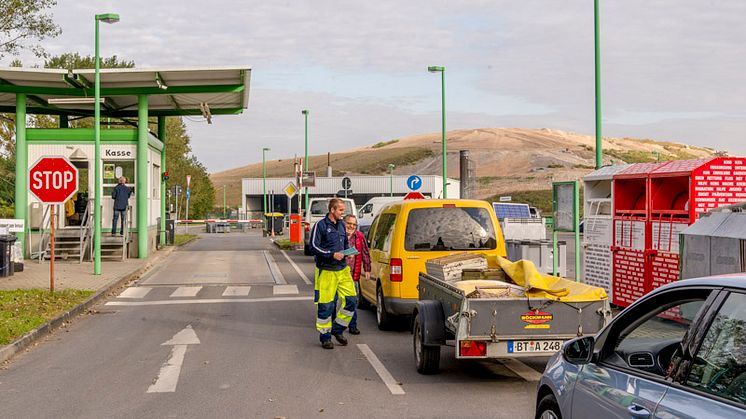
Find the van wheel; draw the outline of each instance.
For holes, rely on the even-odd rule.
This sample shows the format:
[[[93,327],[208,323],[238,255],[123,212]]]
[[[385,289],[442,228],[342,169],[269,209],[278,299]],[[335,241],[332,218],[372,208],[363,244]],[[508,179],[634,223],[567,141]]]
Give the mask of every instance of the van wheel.
[[[382,288],[378,285],[376,293],[376,317],[377,323],[379,330],[388,330],[391,328],[393,320],[391,315],[387,313],[385,308],[383,295]]]
[[[422,318],[418,313],[414,319],[413,343],[415,362],[417,370],[420,374],[424,374],[428,375],[437,373],[439,369],[440,354],[441,350],[440,345],[425,345],[422,331],[423,327],[422,322]]]

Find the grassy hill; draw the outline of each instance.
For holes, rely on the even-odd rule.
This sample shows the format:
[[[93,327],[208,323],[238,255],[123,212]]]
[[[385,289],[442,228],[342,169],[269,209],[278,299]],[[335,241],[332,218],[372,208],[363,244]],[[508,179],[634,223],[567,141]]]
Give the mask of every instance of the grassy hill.
[[[448,177],[459,178],[459,150],[469,150],[471,158],[476,162],[477,180],[476,197],[486,199],[496,196],[529,191],[545,191],[551,188],[551,182],[577,179],[593,170],[595,162],[595,137],[548,129],[493,128],[447,131],[447,155]],[[330,155],[334,176],[348,174],[386,174],[389,162],[396,165],[395,174],[440,174],[440,133],[431,133],[383,141],[369,146]],[[603,138],[604,164],[614,164],[700,158],[716,154],[714,149],[669,142],[629,138]],[[241,177],[261,177],[262,164],[260,162],[220,172],[212,173],[210,177],[219,196],[216,202],[222,202],[222,188],[225,184],[230,206],[240,206]],[[293,172],[293,159],[267,161],[267,177],[291,176]],[[327,155],[310,156],[310,169],[320,174],[326,173]]]

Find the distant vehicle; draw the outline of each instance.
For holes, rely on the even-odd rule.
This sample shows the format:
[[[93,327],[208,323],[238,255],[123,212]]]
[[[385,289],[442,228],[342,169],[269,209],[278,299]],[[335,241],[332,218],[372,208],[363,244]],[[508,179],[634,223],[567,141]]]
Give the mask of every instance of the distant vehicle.
[[[423,200],[403,200],[386,205],[375,218],[368,233],[372,270],[369,280],[360,280],[361,299],[359,303],[362,307],[375,303],[377,324],[380,329],[385,330],[397,320],[397,316],[411,316],[419,298],[418,285],[418,272],[424,272],[426,260],[465,251],[506,257],[505,245],[500,227],[487,201],[454,199],[442,200]]]
[[[366,231],[372,223],[375,217],[386,204],[393,202],[401,201],[403,197],[373,197],[366,202],[358,211],[358,220],[359,228],[363,231],[363,226],[367,226]]]
[[[536,418],[546,419],[555,418],[727,418],[746,417],[746,273],[678,281],[654,290],[625,309],[595,336],[585,336],[569,341],[550,360],[538,385]]]
[[[309,210],[305,211],[305,224],[304,241],[307,246],[311,230],[316,222],[324,218],[329,212],[329,201],[335,197],[324,197],[322,198],[311,198],[309,201]],[[345,204],[345,215],[356,214],[357,210],[354,201],[349,198],[337,198],[342,200]],[[305,251],[306,255],[310,255],[309,251]]]

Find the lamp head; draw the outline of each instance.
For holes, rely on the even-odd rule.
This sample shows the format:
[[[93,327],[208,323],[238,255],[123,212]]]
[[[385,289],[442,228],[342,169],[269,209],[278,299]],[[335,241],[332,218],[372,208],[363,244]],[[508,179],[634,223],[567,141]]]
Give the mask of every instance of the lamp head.
[[[266,151],[271,151],[271,149],[270,148],[266,148],[266,147],[261,150]]]
[[[445,69],[445,67],[441,66],[429,66],[428,69],[428,71],[432,73],[439,72],[443,72]]]
[[[391,170],[393,170],[395,168],[395,164],[388,164],[388,168]]]
[[[302,114],[305,115],[306,115],[310,114],[309,110],[305,109],[303,111],[302,109]]]
[[[103,14],[99,14],[95,16],[96,21],[101,21],[106,23],[110,23],[110,24],[118,22],[120,19],[118,14],[114,13],[107,13]]]

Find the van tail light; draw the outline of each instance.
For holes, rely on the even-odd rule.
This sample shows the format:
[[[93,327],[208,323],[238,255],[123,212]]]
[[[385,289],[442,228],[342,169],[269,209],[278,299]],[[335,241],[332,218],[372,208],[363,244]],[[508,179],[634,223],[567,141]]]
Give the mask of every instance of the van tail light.
[[[463,340],[459,342],[459,355],[462,357],[481,357],[486,356],[487,342],[485,341],[481,341]]]
[[[402,274],[402,259],[398,258],[390,258],[390,282],[401,282],[403,277]]]

